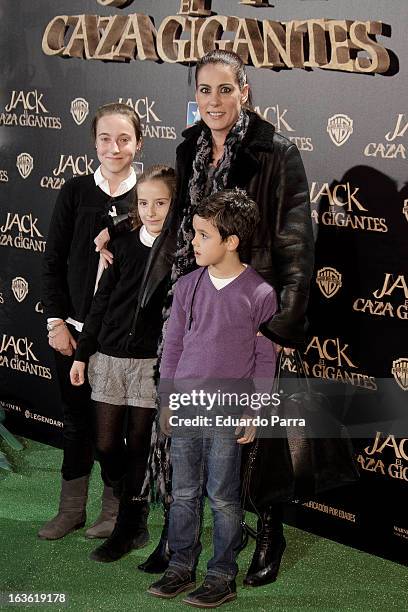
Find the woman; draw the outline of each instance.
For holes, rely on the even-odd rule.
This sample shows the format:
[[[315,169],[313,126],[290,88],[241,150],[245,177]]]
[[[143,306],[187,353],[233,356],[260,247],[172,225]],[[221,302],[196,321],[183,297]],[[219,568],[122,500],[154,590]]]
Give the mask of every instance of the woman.
[[[58,197],[50,225],[43,265],[43,291],[42,300],[47,317],[50,345],[54,350],[56,368],[60,390],[64,421],[62,478],[59,513],[39,530],[39,538],[51,540],[58,539],[83,526],[86,518],[86,506],[89,478],[94,459],[92,440],[90,389],[88,383],[77,389],[71,386],[69,376],[77,341],[104,266],[95,250],[93,240],[104,228],[112,226],[112,215],[127,213],[133,201],[136,176],[132,166],[135,155],[143,145],[139,116],[125,104],[113,103],[98,108],[92,123],[92,134],[100,165],[93,175],[72,178],[64,185]],[[110,487],[105,486],[102,499],[102,512],[95,524],[87,530],[86,535],[91,538],[109,537],[114,526],[118,509],[118,502]]]
[[[184,140],[177,149],[176,170],[178,178],[177,199],[167,229],[161,236],[163,247],[160,252],[171,254],[176,236],[177,244],[172,273],[173,282],[196,267],[191,241],[193,237],[192,220],[196,204],[205,196],[226,188],[242,187],[258,203],[261,219],[244,259],[276,289],[279,299],[279,313],[261,327],[261,332],[279,347],[298,347],[304,340],[305,317],[310,281],[313,269],[313,239],[310,215],[308,185],[300,155],[295,145],[274,131],[274,127],[251,110],[249,102],[250,93],[243,62],[235,53],[215,49],[203,57],[196,65],[196,97],[201,117],[201,121],[183,132]],[[255,586],[275,581],[285,545],[282,526],[282,509],[280,505],[264,508],[258,524],[257,546],[244,584]],[[166,561],[166,524],[158,548],[141,568],[145,571],[161,571]],[[149,265],[155,268],[157,277],[165,273],[165,264],[151,257]],[[156,275],[150,274],[147,278],[142,296],[142,304],[152,289],[151,280]]]

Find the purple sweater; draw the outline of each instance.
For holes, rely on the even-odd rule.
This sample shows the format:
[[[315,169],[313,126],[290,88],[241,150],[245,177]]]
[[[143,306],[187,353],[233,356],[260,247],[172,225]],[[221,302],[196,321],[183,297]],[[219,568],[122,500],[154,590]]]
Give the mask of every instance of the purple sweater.
[[[189,379],[270,379],[274,376],[276,356],[272,342],[263,336],[257,336],[260,325],[272,318],[277,308],[276,294],[273,288],[254,270],[248,266],[240,275],[222,289],[217,290],[211,281],[207,269],[200,268],[181,278],[176,283],[172,307],[167,329],[160,371],[161,380]],[[202,273],[195,295],[193,305],[191,309],[194,290]],[[192,314],[192,322],[189,330],[190,310]]]

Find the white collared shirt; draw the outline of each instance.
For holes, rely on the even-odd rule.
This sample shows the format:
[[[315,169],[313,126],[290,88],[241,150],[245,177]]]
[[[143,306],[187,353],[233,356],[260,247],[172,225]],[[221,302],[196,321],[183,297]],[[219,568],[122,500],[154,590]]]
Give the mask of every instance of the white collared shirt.
[[[128,177],[121,182],[118,188],[115,193],[111,194],[109,186],[109,181],[102,175],[101,164],[97,169],[94,174],[94,179],[95,183],[103,192],[112,197],[118,197],[131,190],[135,185],[137,180],[135,171],[132,166],[130,169],[130,173]]]
[[[148,247],[152,247],[154,242],[157,236],[153,236],[149,233],[144,225],[142,225],[139,232],[140,242],[141,240],[142,244]]]
[[[129,176],[121,182],[115,193],[111,194],[109,186],[109,181],[102,175],[101,164],[94,173],[94,177],[95,185],[100,188],[103,192],[112,197],[118,197],[131,190],[135,186],[137,179],[136,174],[132,166],[130,170]],[[100,278],[104,268],[100,257],[95,283],[94,293],[96,292]],[[75,320],[70,317],[67,317],[66,322],[74,326],[77,331],[81,332],[83,327],[83,323]],[[108,214],[115,216],[117,215],[115,206],[113,204]],[[48,323],[58,319],[51,317],[47,319],[47,323]]]

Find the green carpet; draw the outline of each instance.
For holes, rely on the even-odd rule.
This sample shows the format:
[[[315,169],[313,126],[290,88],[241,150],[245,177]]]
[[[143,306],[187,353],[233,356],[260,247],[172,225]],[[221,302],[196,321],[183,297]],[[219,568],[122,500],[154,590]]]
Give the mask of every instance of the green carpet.
[[[158,508],[151,512],[149,522],[152,541],[147,548],[133,552],[123,559],[113,564],[98,564],[87,559],[88,555],[98,542],[87,540],[82,529],[56,542],[40,541],[35,534],[42,524],[54,514],[57,503],[61,451],[27,440],[24,452],[9,454],[15,473],[2,473],[0,481],[0,592],[67,593],[68,604],[64,606],[50,604],[21,606],[29,610],[74,610],[90,612],[100,610],[113,611],[141,610],[145,611],[190,609],[181,602],[182,596],[170,601],[159,600],[146,594],[146,589],[154,578],[138,571],[136,567],[155,546],[161,529],[161,513]],[[253,543],[240,555],[239,562],[241,570],[238,580],[238,600],[223,606],[222,610],[268,611],[338,610],[351,611],[408,610],[407,590],[408,580],[407,569],[402,566],[358,551],[290,527],[286,527],[287,547],[278,581],[274,584],[258,589],[242,588],[242,580],[252,553]],[[95,467],[91,488],[88,523],[98,514],[101,485],[99,469]],[[210,518],[207,512],[203,540],[204,547],[199,568],[199,580],[204,574],[206,561],[210,554],[211,533]]]

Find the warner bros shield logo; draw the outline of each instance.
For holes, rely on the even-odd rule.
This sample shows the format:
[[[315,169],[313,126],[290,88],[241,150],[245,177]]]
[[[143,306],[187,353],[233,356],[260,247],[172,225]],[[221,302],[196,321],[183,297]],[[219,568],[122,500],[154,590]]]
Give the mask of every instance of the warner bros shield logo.
[[[408,358],[400,358],[393,361],[392,368],[392,373],[396,381],[403,391],[408,391]]]
[[[29,176],[33,169],[34,163],[33,158],[30,154],[26,153],[21,153],[17,158],[16,166],[22,178],[25,179]]]
[[[82,124],[88,116],[89,112],[89,105],[87,101],[83,98],[75,98],[71,103],[71,107],[70,111],[72,116],[74,120],[78,126]]]
[[[332,141],[335,145],[339,147],[345,144],[353,132],[353,120],[345,114],[336,114],[328,119],[327,131]]]
[[[12,285],[11,285],[14,296],[16,300],[20,303],[25,299],[28,294],[28,283],[23,277],[17,277],[12,280]]]
[[[319,288],[322,293],[326,298],[330,298],[334,296],[342,286],[342,275],[335,268],[329,267],[325,267],[317,271],[316,282]]]

